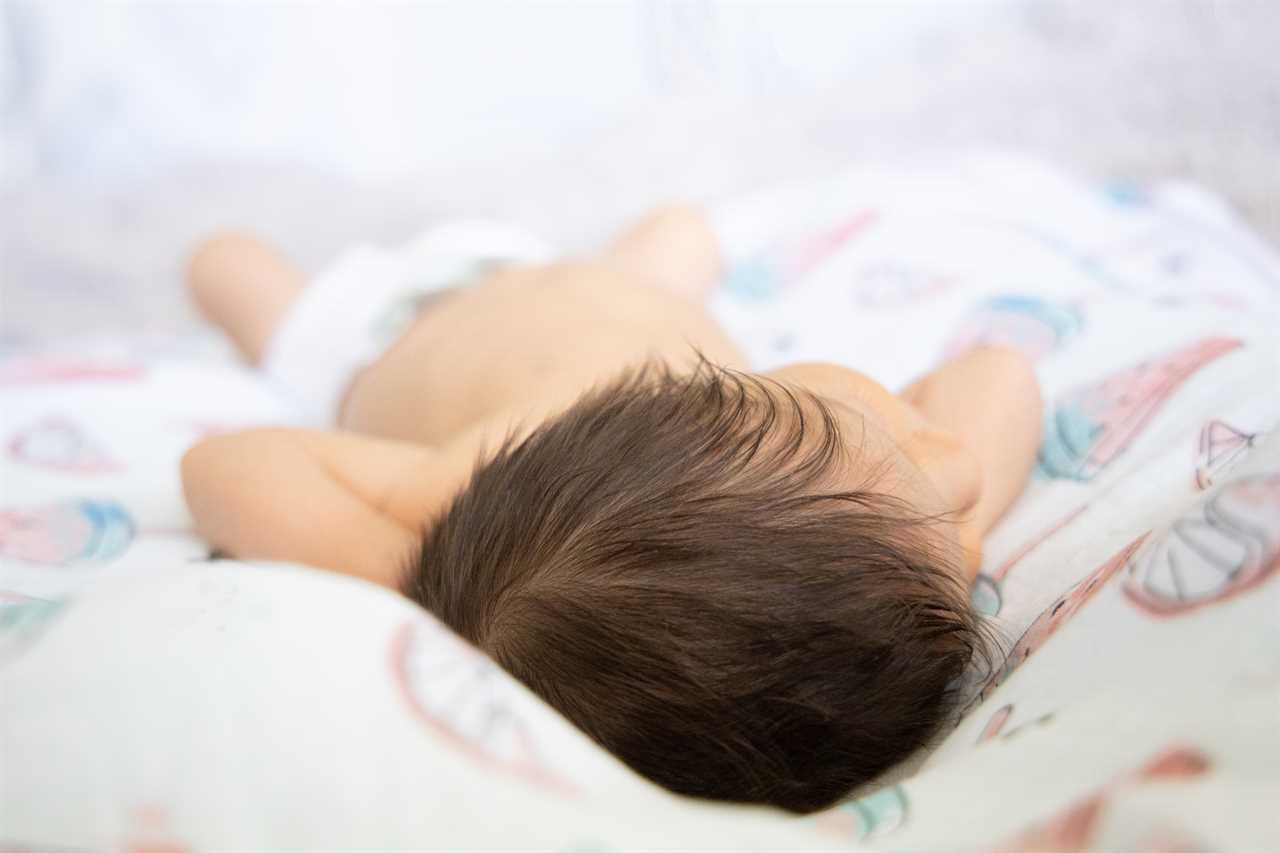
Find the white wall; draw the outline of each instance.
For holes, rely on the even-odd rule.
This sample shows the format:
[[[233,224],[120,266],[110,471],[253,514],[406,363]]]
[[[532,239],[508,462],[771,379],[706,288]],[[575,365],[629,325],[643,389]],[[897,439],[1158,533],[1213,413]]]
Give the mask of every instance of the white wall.
[[[25,1],[7,3],[0,36],[0,85],[4,85],[5,173],[127,179],[147,176],[182,163],[201,160],[289,161],[364,176],[411,171],[447,159],[464,165],[518,152],[546,152],[562,141],[606,130],[656,101],[711,96],[735,100],[778,96],[850,79],[871,88],[882,70],[920,52],[949,30],[979,27],[993,10],[1014,5],[1006,0],[955,2],[744,3],[637,0],[530,3],[157,3],[110,4]]]
[[[0,1],[0,345],[96,329],[168,330],[193,322],[179,284],[185,253],[209,229],[230,225],[257,230],[312,270],[353,240],[399,240],[435,220],[464,214],[507,218],[570,248],[588,246],[646,206],[675,197],[708,198],[885,156],[918,156],[976,147],[1017,147],[1096,175],[1188,176],[1225,195],[1272,238],[1280,241],[1280,2],[1269,0],[911,0],[809,3],[732,0],[406,4],[129,2]]]

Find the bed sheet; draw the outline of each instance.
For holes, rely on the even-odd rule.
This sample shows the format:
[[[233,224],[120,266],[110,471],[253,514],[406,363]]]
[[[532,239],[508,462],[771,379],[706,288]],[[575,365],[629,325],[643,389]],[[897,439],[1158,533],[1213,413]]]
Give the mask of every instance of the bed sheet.
[[[179,454],[201,434],[298,419],[213,340],[111,340],[5,353],[0,361],[0,686],[4,764],[0,844],[94,849],[373,848],[612,850],[669,848],[766,849],[1262,849],[1280,846],[1270,807],[1280,792],[1280,582],[1280,260],[1210,195],[1190,185],[1087,184],[1033,162],[1002,156],[911,168],[852,171],[820,183],[780,187],[725,205],[718,216],[731,266],[713,308],[761,368],[796,360],[839,360],[897,386],[945,356],[986,341],[1019,346],[1035,359],[1046,397],[1046,435],[1030,488],[991,537],[972,599],[1003,637],[1002,664],[970,679],[963,718],[915,762],[833,810],[805,818],[678,799],[635,777],[487,661],[406,601],[362,583],[297,567],[215,559],[191,531],[176,475]]]

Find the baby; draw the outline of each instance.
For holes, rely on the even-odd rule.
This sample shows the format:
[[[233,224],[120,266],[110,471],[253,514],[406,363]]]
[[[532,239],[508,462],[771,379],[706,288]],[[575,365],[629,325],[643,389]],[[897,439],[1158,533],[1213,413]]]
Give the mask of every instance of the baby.
[[[978,569],[981,538],[1022,490],[1034,460],[1042,418],[1037,382],[1026,360],[1011,350],[980,348],[937,368],[896,395],[848,366],[809,363],[756,374],[702,305],[723,271],[715,232],[696,209],[672,206],[650,215],[592,257],[537,264],[473,265],[475,282],[431,293],[391,345],[337,380],[319,375],[354,345],[338,311],[315,329],[297,325],[310,294],[301,273],[251,236],[223,235],[204,244],[190,261],[190,287],[203,312],[226,331],[249,361],[271,368],[288,336],[309,340],[314,350],[286,378],[332,384],[331,431],[261,429],[209,438],[188,451],[181,466],[187,502],[202,534],[232,556],[293,561],[349,574],[398,590],[473,643],[634,770],[679,793],[811,811],[831,804],[924,745],[953,710],[956,680],[986,647],[984,627],[968,605],[967,585]],[[353,316],[362,297],[358,275],[346,296]]]

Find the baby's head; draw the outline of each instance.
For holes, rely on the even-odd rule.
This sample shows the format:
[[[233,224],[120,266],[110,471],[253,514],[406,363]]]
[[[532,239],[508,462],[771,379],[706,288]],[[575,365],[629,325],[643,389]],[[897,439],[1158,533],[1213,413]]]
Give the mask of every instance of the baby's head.
[[[982,625],[968,606],[959,547],[923,485],[870,420],[790,384],[724,370],[704,363],[688,375],[651,365],[591,394],[477,468],[470,483],[428,533],[403,590],[638,772],[680,793],[809,811],[831,804],[924,745],[950,713],[956,680],[984,645]]]

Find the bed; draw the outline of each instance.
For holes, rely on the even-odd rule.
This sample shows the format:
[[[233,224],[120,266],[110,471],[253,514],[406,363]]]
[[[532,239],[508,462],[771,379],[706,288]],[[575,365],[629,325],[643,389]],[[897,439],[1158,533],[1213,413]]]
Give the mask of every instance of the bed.
[[[1035,359],[1046,397],[1045,434],[1033,483],[990,538],[972,601],[1002,637],[1002,663],[966,682],[963,715],[924,753],[835,808],[810,816],[679,799],[638,778],[426,614],[385,590],[299,566],[223,560],[194,534],[182,501],[176,461],[197,437],[298,418],[214,336],[135,335],[8,346],[0,359],[0,651],[1,849],[203,850],[224,848],[541,849],[577,853],[634,849],[1133,850],[1278,849],[1274,804],[1280,796],[1280,433],[1280,257],[1210,193],[1186,183],[1087,182],[1034,161],[1003,155],[921,166],[851,170],[823,180],[775,186],[726,203],[721,219],[730,266],[713,308],[761,369],[801,359],[846,361],[897,387],[945,356],[984,342],[1018,346]]]

